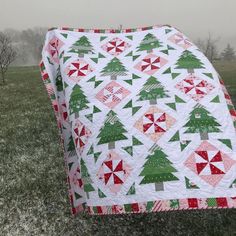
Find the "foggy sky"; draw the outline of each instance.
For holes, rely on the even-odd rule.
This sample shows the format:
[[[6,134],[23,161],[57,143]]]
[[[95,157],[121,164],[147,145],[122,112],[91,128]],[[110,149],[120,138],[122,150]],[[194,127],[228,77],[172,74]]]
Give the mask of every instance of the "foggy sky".
[[[230,42],[236,49],[236,0],[182,0],[178,1],[174,0],[98,0],[69,0],[65,1],[47,0],[23,0],[19,1],[15,0],[0,0],[0,31],[7,28],[24,29],[36,26],[52,27],[66,26],[80,28],[118,28],[121,23],[124,28],[132,28],[145,26],[149,26],[157,24],[169,24],[177,28],[187,35],[190,39],[203,38],[207,36],[210,31],[214,37],[220,37],[220,43],[222,47],[225,43]]]

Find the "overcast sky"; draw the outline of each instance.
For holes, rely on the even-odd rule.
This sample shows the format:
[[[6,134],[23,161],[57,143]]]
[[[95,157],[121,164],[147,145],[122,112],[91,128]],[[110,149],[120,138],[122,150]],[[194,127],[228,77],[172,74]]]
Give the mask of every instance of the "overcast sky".
[[[220,44],[222,48],[225,43],[230,42],[236,49],[236,0],[182,0],[178,1],[174,0],[105,0],[69,0],[65,1],[51,0],[0,0],[0,31],[7,28],[24,29],[36,26],[50,27],[57,26],[63,26],[87,28],[117,28],[121,23],[124,28],[132,28],[144,26],[149,26],[157,24],[169,24],[174,26],[180,30],[193,40],[199,37],[204,38],[210,31],[214,37],[220,37]]]

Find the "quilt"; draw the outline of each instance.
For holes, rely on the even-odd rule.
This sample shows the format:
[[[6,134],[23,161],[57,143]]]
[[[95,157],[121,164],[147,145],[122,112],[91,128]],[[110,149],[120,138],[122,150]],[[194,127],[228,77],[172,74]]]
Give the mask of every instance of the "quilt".
[[[171,25],[152,25],[154,26],[126,29],[91,29],[60,27],[51,28],[47,31],[39,65],[42,79],[55,115],[60,143],[64,156],[66,179],[70,204],[70,211],[73,217],[81,212],[97,215],[157,212],[161,211],[218,208],[236,208],[236,112],[221,76],[207,58],[186,34]]]

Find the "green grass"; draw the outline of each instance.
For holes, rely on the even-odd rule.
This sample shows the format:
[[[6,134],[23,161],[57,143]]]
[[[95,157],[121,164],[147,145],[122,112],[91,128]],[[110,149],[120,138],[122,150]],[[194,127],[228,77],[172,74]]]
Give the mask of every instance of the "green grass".
[[[53,111],[40,76],[38,67],[30,67],[12,68],[7,75],[7,84],[0,87],[0,167],[0,235],[64,235],[68,236],[81,235],[222,235],[236,235],[236,210],[232,209],[168,212],[143,214],[108,216],[92,216],[82,215],[72,218],[70,214],[63,155],[60,144],[57,128]],[[228,87],[232,98],[236,98],[236,65],[219,64],[215,65]]]

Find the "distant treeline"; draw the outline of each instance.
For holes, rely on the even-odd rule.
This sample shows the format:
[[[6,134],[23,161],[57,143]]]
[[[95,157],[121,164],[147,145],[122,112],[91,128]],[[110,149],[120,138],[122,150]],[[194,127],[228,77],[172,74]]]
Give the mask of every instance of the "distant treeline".
[[[32,65],[36,65],[40,62],[42,49],[44,43],[45,37],[47,30],[47,28],[41,27],[37,27],[24,30],[7,29],[2,32],[11,38],[12,44],[17,53],[16,59],[12,62],[11,66]]]
[[[17,66],[24,65],[37,65],[41,58],[41,53],[45,38],[46,33],[48,28],[40,27],[29,28],[31,29],[22,30],[8,29],[1,31],[12,39],[12,45],[15,49],[17,53],[16,59],[14,61],[11,65]],[[215,60],[235,60],[236,58],[235,51],[233,47],[229,44],[225,46],[225,48],[221,53],[218,49],[218,43],[219,39],[213,38],[210,33],[208,37],[204,39],[197,39],[195,43],[199,48],[208,58],[211,62]]]
[[[220,39],[219,37],[215,39],[209,31],[208,37],[204,38],[205,39],[198,38],[195,43],[198,47],[206,56],[211,62],[218,60],[230,61],[235,60],[236,60],[236,56],[234,48],[228,43],[223,50],[224,51],[219,51],[218,46]]]

